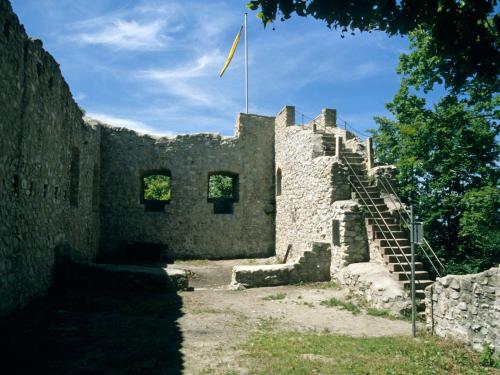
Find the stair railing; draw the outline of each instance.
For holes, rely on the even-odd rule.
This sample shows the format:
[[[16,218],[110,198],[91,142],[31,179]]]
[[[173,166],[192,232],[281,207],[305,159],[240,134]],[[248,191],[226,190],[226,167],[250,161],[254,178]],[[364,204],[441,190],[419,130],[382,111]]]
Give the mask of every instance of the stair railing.
[[[385,176],[381,175],[381,180],[382,186],[385,192],[389,194],[389,198],[396,206],[396,202],[406,214],[408,221],[405,218],[401,212],[401,210],[397,210],[398,213],[401,219],[406,226],[409,227],[411,220],[411,216],[403,203],[388,180]],[[441,274],[425,249],[423,245],[425,245],[428,249],[443,271],[445,268],[443,264],[434,251],[431,246],[428,242],[424,236],[423,240],[423,244],[419,244],[419,246],[431,265],[438,276],[441,277]]]
[[[386,234],[382,229],[379,223],[370,210],[368,205],[360,192],[353,182],[348,177],[348,180],[351,185],[356,191],[365,206],[367,207],[370,214],[374,220],[374,223],[378,228],[383,236],[385,241],[387,241],[388,247],[395,257],[399,265],[402,266],[402,264],[399,260],[398,255],[402,255],[406,261],[406,265],[412,265],[410,261],[407,257],[394,235],[390,229],[386,221],[377,207],[373,200],[364,186],[361,182],[358,176],[353,168],[344,155],[342,158],[351,171],[353,176],[355,176],[360,186],[364,191],[366,195],[382,220],[387,230],[391,235],[396,244],[396,247],[400,250],[401,254],[396,254],[393,249]],[[403,266],[401,269],[410,282],[410,276],[405,272]],[[421,281],[416,280],[417,284]]]

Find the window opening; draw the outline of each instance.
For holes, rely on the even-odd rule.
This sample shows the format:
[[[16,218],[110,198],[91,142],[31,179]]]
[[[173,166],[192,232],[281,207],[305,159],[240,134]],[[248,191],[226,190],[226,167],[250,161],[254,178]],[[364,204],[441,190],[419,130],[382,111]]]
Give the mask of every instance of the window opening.
[[[141,200],[144,205],[146,211],[160,212],[164,210],[164,206],[170,202],[171,198],[171,179],[170,172],[165,171],[163,172],[159,172],[147,174],[142,177],[142,191]]]
[[[233,214],[233,203],[238,201],[238,175],[230,172],[214,172],[209,174],[208,185],[208,201],[213,203],[213,214]]]

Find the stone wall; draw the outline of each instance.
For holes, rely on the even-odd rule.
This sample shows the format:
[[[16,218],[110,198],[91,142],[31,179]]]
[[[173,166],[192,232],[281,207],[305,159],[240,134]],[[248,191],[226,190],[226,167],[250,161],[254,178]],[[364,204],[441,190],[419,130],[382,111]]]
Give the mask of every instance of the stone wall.
[[[500,268],[496,267],[478,274],[460,275],[450,275],[437,279],[435,283],[426,288],[426,317],[428,329],[442,337],[451,337],[470,345],[476,350],[482,350],[483,344],[487,344],[496,349],[497,356],[500,349]]]
[[[337,278],[341,285],[349,290],[349,294],[372,307],[379,309],[386,310],[396,317],[411,312],[411,300],[408,295],[408,292],[404,290],[403,285],[394,279],[388,272],[384,265],[372,262],[366,262],[364,263],[353,263],[342,269],[337,273]]]
[[[333,212],[332,233],[332,273],[335,274],[343,268],[353,263],[368,262],[370,258],[366,228],[364,222],[364,214],[361,209],[359,204],[350,199],[345,201],[338,201],[334,202],[332,208]]]
[[[211,134],[180,135],[173,138],[157,138],[146,135],[141,135],[129,130],[102,126],[101,217],[102,228],[101,247],[106,254],[118,254],[126,243],[137,242],[166,244],[169,256],[180,258],[223,258],[269,256],[274,254],[274,117],[241,114],[237,120],[235,137],[227,137]],[[208,175],[213,172],[229,172],[238,175],[238,201],[233,204],[233,214],[214,214],[213,203],[208,201]],[[145,173],[157,170],[169,171],[171,176],[171,200],[161,212],[147,212],[141,201],[141,179]]]
[[[51,283],[57,248],[65,249],[72,258],[85,261],[93,259],[97,253],[99,232],[98,194],[100,159],[99,155],[100,129],[84,125],[82,114],[75,102],[55,60],[43,49],[41,40],[29,39],[7,0],[0,0],[0,316],[27,303],[29,299],[45,292]]]
[[[313,125],[301,126],[295,125],[295,112],[294,107],[286,107],[277,115],[276,122],[275,149],[277,185],[276,208],[276,254],[279,261],[294,262],[306,249],[309,242],[326,242],[332,244],[333,203],[338,200],[350,199],[350,188],[348,184],[345,167],[341,164],[335,156],[325,156],[321,145],[322,133],[335,134],[336,129],[331,127],[331,123],[317,125],[315,130],[322,129],[321,132],[315,131]],[[332,247],[332,258],[339,258]],[[320,118],[327,119],[332,117],[323,114]]]
[[[241,287],[246,288],[284,285],[302,282],[318,282],[330,280],[330,267],[331,255],[330,244],[314,242],[307,245],[308,249],[303,252],[294,262],[277,264],[265,265],[234,266],[232,272],[232,279],[231,284],[233,288],[237,289]]]

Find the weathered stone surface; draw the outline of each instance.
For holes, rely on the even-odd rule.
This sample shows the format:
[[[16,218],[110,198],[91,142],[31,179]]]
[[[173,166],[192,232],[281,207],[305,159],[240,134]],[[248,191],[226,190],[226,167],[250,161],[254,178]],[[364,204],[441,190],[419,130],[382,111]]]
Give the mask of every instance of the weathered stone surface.
[[[32,298],[44,293],[51,284],[57,247],[67,245],[71,258],[82,261],[92,260],[97,253],[99,236],[99,201],[100,129],[83,123],[81,111],[76,104],[55,60],[44,50],[40,41],[28,37],[8,1],[0,0],[0,87],[0,316],[24,305]]]
[[[72,265],[66,265],[72,270],[71,274],[66,273],[65,284],[78,288],[123,290],[152,291],[165,291],[184,290],[188,288],[188,279],[186,271],[173,268],[146,267],[130,265],[99,264],[89,263],[77,263]]]
[[[333,218],[338,224],[332,228],[333,232],[338,232],[338,234],[334,233],[334,237],[338,236],[338,243],[333,242],[332,261],[331,270],[334,275],[341,269],[353,263],[367,262],[370,258],[368,247],[368,243],[366,230],[364,222],[364,215],[360,208],[359,204],[351,200],[345,201],[336,201],[333,205]]]
[[[338,200],[350,199],[351,192],[347,177],[347,170],[332,153],[334,150],[320,149],[320,142],[323,136],[330,137],[330,147],[335,147],[334,135],[345,135],[345,131],[336,128],[332,122],[334,118],[333,112],[324,111],[317,119],[306,126],[295,125],[295,107],[285,107],[277,116],[275,122],[275,169],[280,171],[280,194],[276,196],[276,256],[281,261],[293,261],[298,259],[301,255],[308,243],[316,241],[332,243],[332,223],[334,212],[332,203]]]
[[[340,270],[337,276],[340,283],[344,286],[348,288],[351,294],[365,301],[371,306],[376,308],[388,310],[396,315],[406,312],[411,311],[411,302],[406,291],[404,290],[402,285],[392,278],[388,271],[383,265],[376,263],[365,263],[352,264]]]
[[[235,286],[252,287],[259,287],[285,285],[299,282],[330,281],[330,261],[331,255],[329,243],[312,243],[309,250],[303,252],[299,259],[293,263],[266,265],[244,266],[233,266],[232,279],[231,285]]]
[[[470,345],[476,350],[480,351],[485,343],[494,348],[498,354],[500,346],[500,287],[499,283],[500,275],[500,268],[496,267],[478,274],[462,275],[448,275],[442,278],[438,278],[434,284],[426,288],[426,310],[427,328],[442,337],[452,337]]]
[[[274,139],[274,117],[240,114],[236,126],[236,137],[227,137],[211,134],[180,135],[172,138],[141,135],[131,130],[102,126],[101,199],[101,247],[105,253],[117,253],[124,242],[141,242],[165,244],[168,248],[168,256],[179,258],[219,258],[269,256],[274,254],[274,185],[273,181]],[[140,202],[142,177],[147,172],[167,169],[171,174],[171,199],[162,212],[148,212]],[[214,203],[208,201],[208,175],[214,172],[229,172],[238,174],[238,201],[233,204],[233,214],[214,214]]]

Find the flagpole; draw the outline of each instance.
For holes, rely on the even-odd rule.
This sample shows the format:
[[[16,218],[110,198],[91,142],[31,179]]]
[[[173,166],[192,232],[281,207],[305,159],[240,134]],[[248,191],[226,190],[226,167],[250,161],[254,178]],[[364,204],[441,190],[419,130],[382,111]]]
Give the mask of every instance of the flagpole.
[[[245,13],[244,16],[244,31],[245,57],[245,111],[248,115],[248,54],[247,33],[247,13]]]

